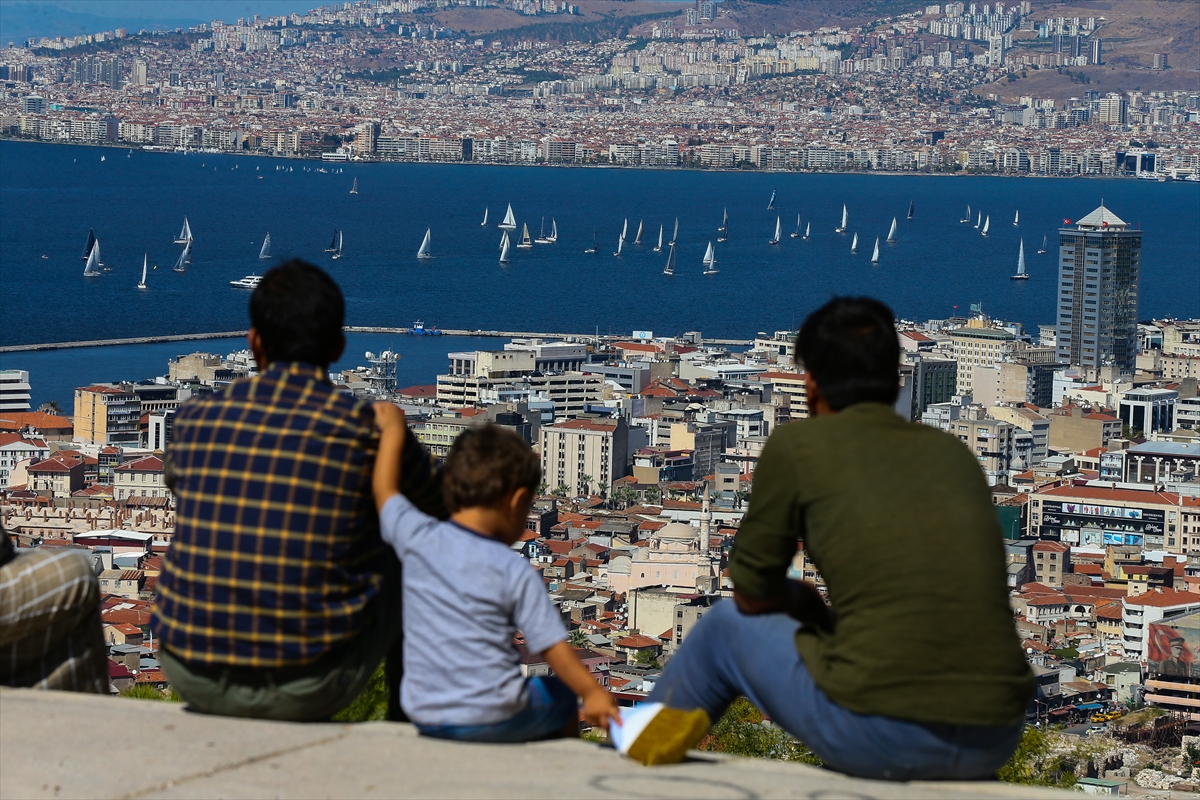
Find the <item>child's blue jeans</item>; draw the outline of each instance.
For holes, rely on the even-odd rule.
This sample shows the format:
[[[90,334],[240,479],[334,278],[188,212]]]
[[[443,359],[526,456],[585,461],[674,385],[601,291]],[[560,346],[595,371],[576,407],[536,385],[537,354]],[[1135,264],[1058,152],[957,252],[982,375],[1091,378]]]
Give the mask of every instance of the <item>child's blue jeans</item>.
[[[418,731],[425,736],[462,741],[490,743],[520,743],[551,738],[563,730],[571,720],[578,720],[578,708],[576,695],[556,676],[529,678],[526,683],[529,703],[525,709],[507,720],[491,724],[470,726],[438,725],[431,726],[417,725]]]

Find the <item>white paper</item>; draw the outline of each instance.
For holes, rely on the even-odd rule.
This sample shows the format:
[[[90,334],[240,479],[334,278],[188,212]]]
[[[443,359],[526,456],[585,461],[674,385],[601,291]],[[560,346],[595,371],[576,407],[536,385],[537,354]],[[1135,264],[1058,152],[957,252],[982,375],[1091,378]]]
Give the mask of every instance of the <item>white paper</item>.
[[[621,709],[621,716],[622,724],[618,726],[610,724],[609,731],[609,736],[617,750],[622,754],[626,754],[650,722],[659,712],[664,707],[662,703],[646,703],[634,707]]]

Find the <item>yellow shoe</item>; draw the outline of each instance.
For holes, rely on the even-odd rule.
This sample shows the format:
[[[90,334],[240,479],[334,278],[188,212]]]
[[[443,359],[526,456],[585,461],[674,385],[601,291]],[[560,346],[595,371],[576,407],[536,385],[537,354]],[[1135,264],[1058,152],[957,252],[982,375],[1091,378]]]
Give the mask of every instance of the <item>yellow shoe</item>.
[[[687,711],[663,707],[645,727],[630,747],[627,754],[632,758],[646,765],[672,764],[682,761],[685,756],[706,734],[712,722],[703,709]]]

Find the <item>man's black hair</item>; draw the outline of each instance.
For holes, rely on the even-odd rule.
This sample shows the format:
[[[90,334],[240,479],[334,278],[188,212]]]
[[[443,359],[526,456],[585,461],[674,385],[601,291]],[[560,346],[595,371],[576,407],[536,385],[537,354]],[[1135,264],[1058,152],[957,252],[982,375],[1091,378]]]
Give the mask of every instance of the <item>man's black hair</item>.
[[[296,259],[273,268],[267,272],[251,296],[249,311],[252,325],[260,335],[269,363],[301,361],[326,368],[339,357],[343,348],[344,299],[339,287],[324,271],[309,263]]]
[[[818,386],[821,394],[832,409],[836,411],[860,402],[894,403],[898,397],[900,347],[891,310],[879,301],[864,297],[835,297],[806,318],[797,336],[797,355]]]

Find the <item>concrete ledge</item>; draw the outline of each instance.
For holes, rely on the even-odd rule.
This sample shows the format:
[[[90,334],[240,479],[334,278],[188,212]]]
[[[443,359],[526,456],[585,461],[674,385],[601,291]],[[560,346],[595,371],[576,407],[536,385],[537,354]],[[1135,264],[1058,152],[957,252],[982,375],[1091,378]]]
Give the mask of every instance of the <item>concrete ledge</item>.
[[[734,800],[761,798],[879,798],[1064,798],[1063,792],[989,783],[888,783],[853,779],[808,766],[696,753],[690,761],[670,767],[645,768],[620,756],[610,748],[580,741],[555,741],[524,745],[480,745],[443,742],[419,737],[412,726],[390,723],[340,724],[300,724],[228,719],[188,713],[181,704],[0,688],[0,798],[315,797],[444,798],[727,798]]]

